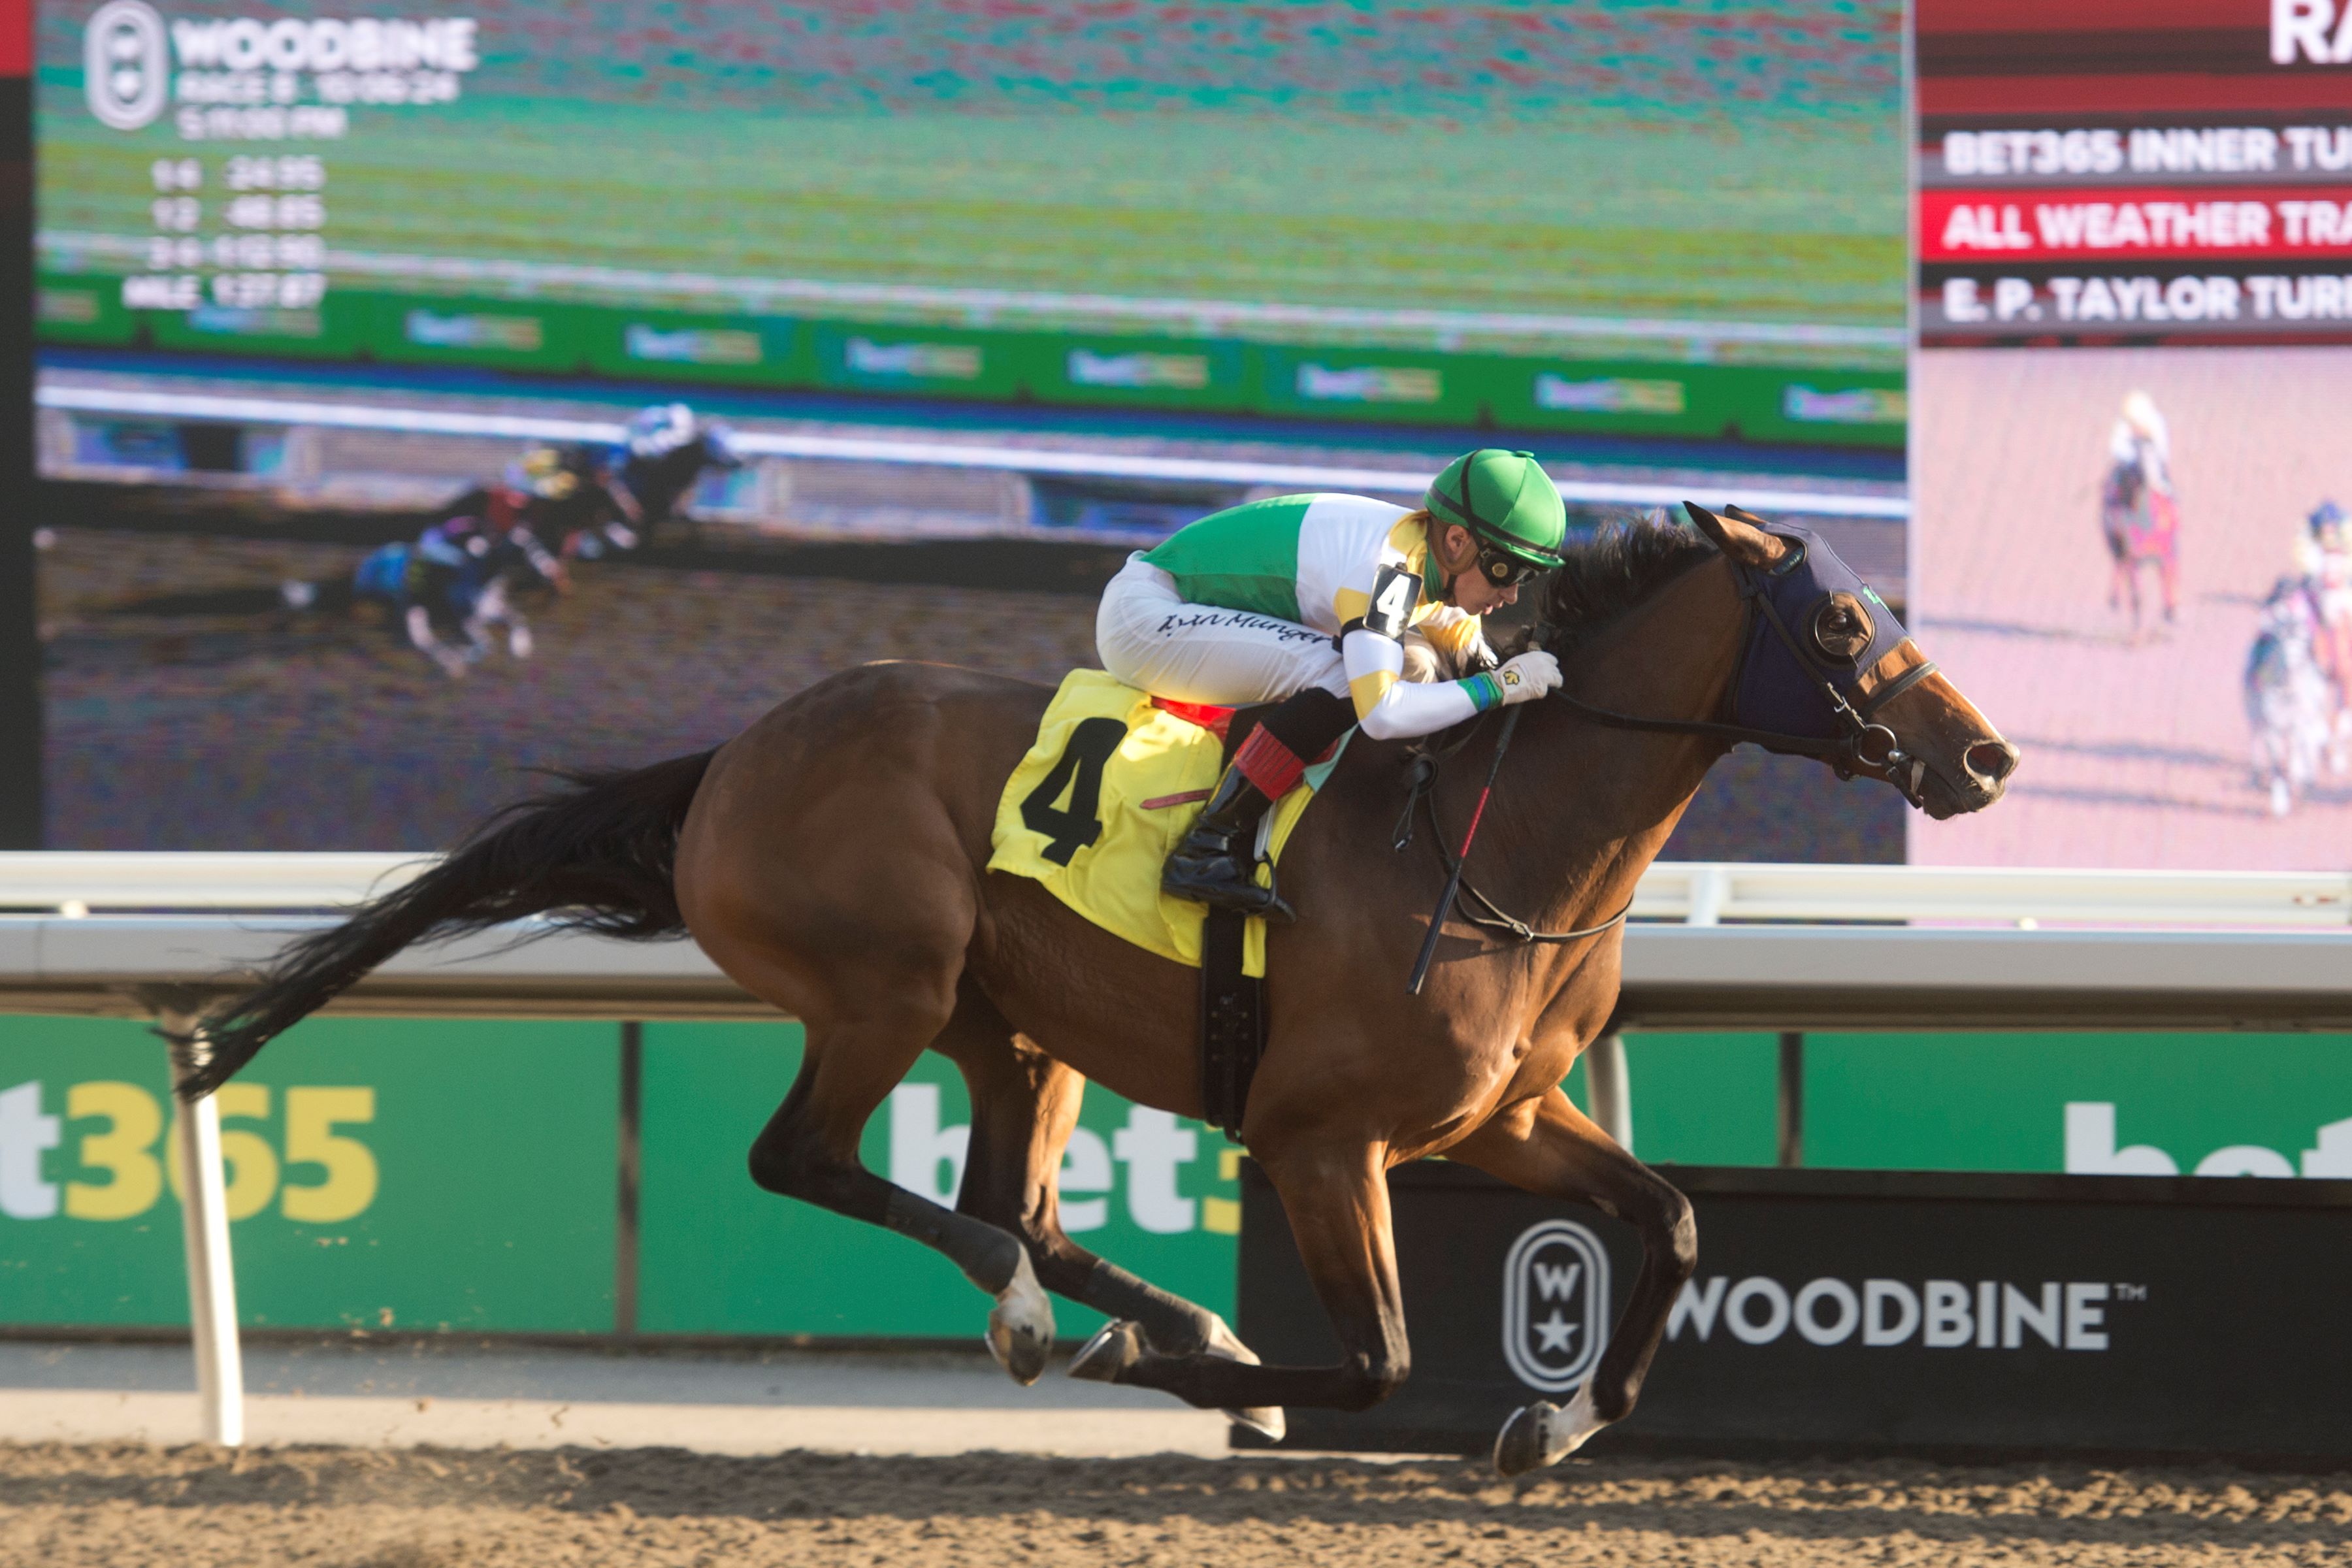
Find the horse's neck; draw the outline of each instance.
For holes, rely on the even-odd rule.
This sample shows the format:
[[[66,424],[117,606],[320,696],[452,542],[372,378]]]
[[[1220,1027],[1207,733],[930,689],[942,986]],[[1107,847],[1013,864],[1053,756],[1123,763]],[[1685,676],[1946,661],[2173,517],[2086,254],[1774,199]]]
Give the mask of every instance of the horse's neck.
[[[1495,808],[1509,838],[1507,861],[1531,908],[1541,905],[1553,926],[1581,924],[1614,912],[1660,848],[1725,744],[1706,736],[1640,732],[1600,726],[1557,703],[1538,702],[1524,721],[1506,773],[1509,789],[1498,784]],[[1708,720],[1720,716],[1747,621],[1727,563],[1717,556],[1676,579],[1563,662],[1566,690],[1593,705],[1643,718]],[[1485,866],[1505,860],[1480,856]]]

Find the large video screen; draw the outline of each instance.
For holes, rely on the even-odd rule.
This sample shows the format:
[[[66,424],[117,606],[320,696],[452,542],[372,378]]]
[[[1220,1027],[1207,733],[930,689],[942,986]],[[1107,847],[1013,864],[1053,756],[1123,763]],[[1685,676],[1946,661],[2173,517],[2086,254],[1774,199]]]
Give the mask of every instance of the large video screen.
[[[1917,8],[1919,352],[1914,365],[1914,602],[1939,656],[2024,754],[2003,805],[1977,817],[1911,826],[1911,858],[1920,862],[2229,868],[2341,868],[2352,850],[2352,21],[2329,0],[2183,0],[2159,6],[2110,0],[1921,0]]]
[[[1180,4],[1071,0],[1013,7],[913,0],[875,5],[512,3],[404,14],[295,4],[239,12],[163,0],[65,0],[41,8],[43,332],[48,341],[876,393],[1559,429],[1900,445],[1900,319],[1882,284],[1900,240],[1886,225],[1895,5],[1764,4],[1726,12],[1659,5]]]
[[[419,847],[443,844],[542,763],[623,763],[709,745],[824,674],[878,657],[940,658],[1048,681],[1093,658],[1093,596],[1129,551],[1217,506],[1296,489],[1354,489],[1398,500],[1471,445],[1529,447],[1570,487],[1581,524],[1704,484],[1815,497],[1890,584],[1902,579],[1906,285],[1900,5],[1449,4],[768,4],[209,5],[194,0],[58,0],[38,13],[40,441],[51,499],[40,541],[48,842],[59,847]],[[1895,816],[1822,810],[1780,852],[1899,856]],[[715,426],[720,445],[637,486],[646,516],[596,515],[592,494],[638,450],[683,453]],[[491,616],[470,543],[503,543],[525,517],[550,559],[501,555]],[[1725,790],[1728,841],[1784,819],[1778,795]]]

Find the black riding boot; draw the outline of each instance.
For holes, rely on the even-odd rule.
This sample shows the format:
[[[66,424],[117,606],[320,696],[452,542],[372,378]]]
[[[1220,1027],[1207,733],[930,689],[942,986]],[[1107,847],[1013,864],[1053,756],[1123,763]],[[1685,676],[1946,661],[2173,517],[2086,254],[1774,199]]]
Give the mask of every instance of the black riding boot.
[[[1290,920],[1296,912],[1272,890],[1253,881],[1256,837],[1260,822],[1272,802],[1234,765],[1229,765],[1198,819],[1165,863],[1160,889],[1165,894],[1251,915],[1276,914]]]

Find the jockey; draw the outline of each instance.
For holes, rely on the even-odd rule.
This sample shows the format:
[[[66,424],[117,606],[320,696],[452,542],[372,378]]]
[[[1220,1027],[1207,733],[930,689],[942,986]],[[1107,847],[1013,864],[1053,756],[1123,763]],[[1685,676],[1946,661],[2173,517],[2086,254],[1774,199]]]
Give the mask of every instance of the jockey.
[[[1202,518],[1128,563],[1107,587],[1097,619],[1097,648],[1105,668],[1119,680],[1170,700],[1223,706],[1276,704],[1250,734],[1162,874],[1164,893],[1250,914],[1293,911],[1254,880],[1255,833],[1265,814],[1352,725],[1381,741],[1432,734],[1498,705],[1536,698],[1560,683],[1557,659],[1536,650],[1497,667],[1481,630],[1482,614],[1516,602],[1520,586],[1560,560],[1566,512],[1556,487],[1529,454],[1485,447],[1449,463],[1414,510],[1342,493],[1289,496],[1251,502]],[[1408,639],[1436,654],[1457,679],[1406,679]]]
[[[2150,487],[2160,494],[2172,495],[2168,424],[2147,393],[2137,390],[2127,393],[2110,434],[2109,457],[2112,464],[2137,466]]]
[[[521,520],[530,531],[554,542],[561,555],[592,561],[600,558],[608,547],[633,550],[639,540],[625,521],[628,509],[614,495],[605,480],[597,451],[590,447],[541,445],[531,447],[509,475],[509,485],[525,497]]]

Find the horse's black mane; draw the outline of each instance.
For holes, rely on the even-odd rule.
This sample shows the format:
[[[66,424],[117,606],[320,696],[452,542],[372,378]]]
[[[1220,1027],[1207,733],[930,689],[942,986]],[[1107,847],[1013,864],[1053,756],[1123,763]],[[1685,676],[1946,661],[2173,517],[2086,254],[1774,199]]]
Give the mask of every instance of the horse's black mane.
[[[1671,524],[1638,520],[1605,526],[1588,542],[1570,548],[1545,589],[1540,618],[1551,627],[1547,647],[1562,655],[1712,552],[1715,546],[1695,531]]]

